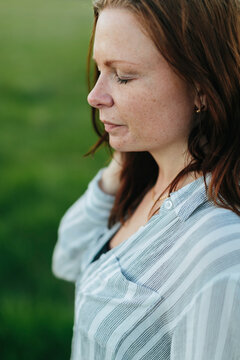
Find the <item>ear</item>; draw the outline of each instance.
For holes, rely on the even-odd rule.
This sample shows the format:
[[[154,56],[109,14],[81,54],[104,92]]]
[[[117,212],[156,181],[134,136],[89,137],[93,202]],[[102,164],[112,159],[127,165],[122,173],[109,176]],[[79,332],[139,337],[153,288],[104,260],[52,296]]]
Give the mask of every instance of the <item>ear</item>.
[[[206,93],[205,95],[199,86],[200,85],[195,85],[195,89],[196,91],[194,102],[195,108],[200,110],[201,111],[206,111],[207,109],[207,102]]]

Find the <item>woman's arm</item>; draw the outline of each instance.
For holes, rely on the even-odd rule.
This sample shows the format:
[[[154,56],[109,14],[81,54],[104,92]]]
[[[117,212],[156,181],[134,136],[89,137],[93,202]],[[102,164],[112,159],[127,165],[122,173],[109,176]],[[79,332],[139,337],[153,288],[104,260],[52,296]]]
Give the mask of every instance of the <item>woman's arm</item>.
[[[119,186],[119,176],[121,168],[120,158],[120,154],[115,154],[114,157],[107,168],[101,169],[91,182],[90,182],[86,191],[66,213],[61,221],[58,233],[58,240],[54,250],[52,266],[53,273],[58,277],[62,278],[69,281],[75,281],[80,273],[83,271],[89,260],[88,251],[89,247],[96,247],[98,240],[108,229],[108,218],[114,202],[115,196]]]
[[[173,337],[171,351],[171,360],[235,360],[240,359],[240,274],[236,274],[224,276],[220,279],[214,281],[203,289],[192,303],[189,309],[179,322],[174,332]]]

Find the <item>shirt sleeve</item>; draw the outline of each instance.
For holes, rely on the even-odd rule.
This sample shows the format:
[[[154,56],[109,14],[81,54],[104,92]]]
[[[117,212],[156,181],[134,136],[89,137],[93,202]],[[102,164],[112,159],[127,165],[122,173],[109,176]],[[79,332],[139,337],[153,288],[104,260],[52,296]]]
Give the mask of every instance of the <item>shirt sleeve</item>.
[[[86,191],[70,208],[63,217],[60,223],[58,234],[58,240],[54,249],[52,263],[52,270],[55,276],[70,281],[75,281],[88,264],[90,260],[94,255],[97,248],[99,238],[108,230],[108,220],[114,201],[115,197],[105,193],[101,190],[98,184],[104,169],[101,169],[89,184]]]
[[[178,323],[173,335],[171,351],[171,360],[235,360],[240,359],[240,274],[233,274],[214,281],[203,290],[197,297],[187,312]]]

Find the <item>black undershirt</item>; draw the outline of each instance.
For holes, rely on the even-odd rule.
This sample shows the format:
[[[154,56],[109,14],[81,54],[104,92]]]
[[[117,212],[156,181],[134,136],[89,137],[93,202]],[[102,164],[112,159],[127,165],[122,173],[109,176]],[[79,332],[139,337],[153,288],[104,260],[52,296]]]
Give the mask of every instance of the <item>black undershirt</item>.
[[[93,260],[91,261],[93,262],[97,260],[98,260],[99,257],[103,254],[110,250],[110,246],[109,248],[110,239],[99,251],[95,256]]]

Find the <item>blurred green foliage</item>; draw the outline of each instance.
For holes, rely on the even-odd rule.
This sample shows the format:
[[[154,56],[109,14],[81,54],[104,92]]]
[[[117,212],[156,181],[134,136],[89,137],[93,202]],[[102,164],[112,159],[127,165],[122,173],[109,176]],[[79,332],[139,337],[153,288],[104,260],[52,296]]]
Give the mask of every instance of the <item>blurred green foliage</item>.
[[[74,293],[74,285],[55,279],[51,272],[51,261],[53,249],[56,242],[58,225],[61,217],[66,210],[85,190],[89,181],[100,167],[104,165],[107,158],[106,151],[99,152],[94,158],[82,156],[97,139],[92,129],[89,107],[86,100],[87,95],[86,74],[86,56],[93,19],[90,0],[0,0],[0,120],[1,124],[0,141],[0,288],[0,360],[13,360],[68,359],[70,355],[73,319]]]

